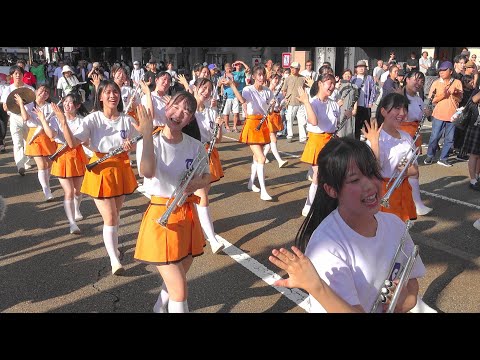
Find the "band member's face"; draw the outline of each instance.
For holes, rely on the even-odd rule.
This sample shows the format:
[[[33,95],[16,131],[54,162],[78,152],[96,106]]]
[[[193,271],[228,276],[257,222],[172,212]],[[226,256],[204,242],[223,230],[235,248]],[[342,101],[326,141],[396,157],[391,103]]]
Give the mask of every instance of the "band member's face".
[[[322,92],[330,96],[333,92],[334,91],[336,82],[330,79],[327,80],[323,82],[319,82],[320,90]]]
[[[49,90],[45,87],[43,86],[38,89],[37,90],[37,98],[42,100],[44,101],[48,99],[49,97]]]
[[[22,81],[23,77],[23,75],[20,70],[16,70],[12,75],[14,82],[17,82]]]
[[[182,101],[175,103],[170,102],[166,108],[166,115],[169,127],[173,130],[180,130],[188,124],[191,120],[193,113],[188,110],[186,100],[182,100]]]
[[[202,85],[201,85],[197,91],[202,101],[204,101],[210,98],[212,94],[213,89],[212,88],[212,84],[209,82],[207,82]]]
[[[381,112],[384,117],[384,128],[392,128],[399,129],[402,123],[406,118],[409,110],[402,106],[398,106],[400,107],[394,107],[389,110],[382,108]]]
[[[76,107],[75,106],[73,100],[71,96],[67,96],[63,102],[63,108],[66,113],[75,114]]]
[[[114,81],[118,84],[122,84],[118,86],[120,86],[124,84],[127,79],[126,75],[125,74],[122,70],[118,70],[115,74],[114,77]]]
[[[263,72],[262,71],[258,71],[252,76],[254,80],[254,81],[258,83],[263,85],[265,78],[265,76]]]
[[[120,99],[120,94],[116,88],[111,85],[107,85],[103,90],[101,94],[100,99],[101,100],[103,104],[103,108],[106,109],[104,108],[116,109]]]
[[[419,92],[424,86],[425,80],[418,77],[412,76],[414,77],[407,78],[406,81],[406,85],[408,89],[413,91],[414,92]]]
[[[168,90],[170,86],[170,78],[169,76],[165,74],[164,76],[159,77],[155,80],[156,82],[156,89],[160,91],[164,91],[164,92]]]
[[[339,211],[344,219],[353,218],[360,216],[363,217],[366,215],[374,215],[379,211],[380,205],[379,201],[381,190],[381,181],[375,177],[370,178],[364,175],[359,169],[357,165],[354,161],[350,161],[345,180],[337,196],[339,205],[338,206]]]
[[[202,70],[200,72],[199,77],[203,77],[204,78],[209,77],[209,72],[208,68],[202,68]]]

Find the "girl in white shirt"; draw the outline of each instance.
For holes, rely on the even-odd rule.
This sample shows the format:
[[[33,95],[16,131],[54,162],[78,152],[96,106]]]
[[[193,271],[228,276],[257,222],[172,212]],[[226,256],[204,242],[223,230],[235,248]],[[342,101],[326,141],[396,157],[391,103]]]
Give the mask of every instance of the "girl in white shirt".
[[[142,146],[137,148],[137,164],[139,164],[139,171],[144,177],[145,192],[151,196],[151,202],[143,217],[136,245],[134,259],[156,266],[164,282],[153,311],[157,313],[166,312],[173,313],[188,312],[188,292],[186,275],[195,257],[203,254],[205,243],[196,208],[193,204],[199,202],[198,196],[191,194],[196,190],[204,188],[210,183],[210,177],[205,148],[201,142],[182,132],[194,118],[197,103],[193,95],[184,91],[176,93],[169,101],[166,106],[167,123],[161,133],[153,139],[152,134],[153,126],[151,112],[141,105],[136,108],[140,126],[135,126],[143,136]],[[183,194],[190,194],[181,206],[171,204],[175,207],[168,217],[166,227],[162,226],[157,222],[169,208],[170,198],[180,184],[193,161],[198,161],[199,166],[191,179],[185,187]]]
[[[311,94],[316,94],[310,99],[303,89],[299,89],[299,100],[304,104],[307,116],[307,123],[308,139],[301,157],[301,161],[311,165],[313,173],[312,180],[305,204],[302,210],[302,215],[307,216],[312,204],[318,185],[318,159],[320,152],[325,145],[333,136],[339,118],[340,112],[338,104],[330,98],[335,88],[336,81],[334,75],[330,73],[324,73],[319,76],[318,80],[311,85]]]
[[[273,250],[269,260],[289,273],[290,278],[275,281],[274,286],[299,287],[309,292],[310,312],[370,312],[386,280],[393,281],[388,288],[386,307],[396,289],[398,267],[405,263],[406,258],[397,257],[391,274],[390,266],[402,237],[406,234],[405,252],[409,255],[414,245],[410,236],[405,230],[405,224],[395,215],[379,212],[382,176],[375,156],[367,144],[359,140],[348,138],[334,138],[325,145],[319,157],[319,187],[311,210],[297,234],[292,253],[285,249]],[[395,309],[396,312],[407,312],[415,306],[419,287],[417,279],[425,274],[425,268],[419,255],[418,256],[407,284],[402,291]],[[376,311],[384,311],[380,305]]]
[[[64,191],[64,208],[69,224],[71,234],[79,234],[81,231],[76,222],[84,219],[80,211],[80,206],[82,199],[82,195],[80,191],[86,169],[87,159],[85,153],[81,144],[74,148],[68,146],[64,147],[66,143],[64,133],[62,129],[67,126],[73,134],[80,126],[84,117],[88,115],[88,112],[83,105],[79,94],[71,93],[63,99],[63,104],[64,114],[57,104],[52,104],[52,108],[56,116],[52,118],[50,122],[47,122],[42,111],[36,109],[36,114],[41,122],[46,135],[55,142],[57,150],[63,149],[53,160],[51,174],[58,177],[61,186]]]
[[[121,209],[125,200],[125,196],[133,193],[138,185],[130,164],[128,153],[133,147],[129,140],[139,134],[134,126],[135,120],[130,116],[123,114],[123,105],[121,99],[121,91],[118,85],[112,80],[104,80],[99,83],[96,95],[96,110],[84,118],[82,123],[73,133],[68,126],[62,126],[63,133],[70,148],[74,148],[83,143],[88,143],[90,148],[95,153],[89,161],[92,163],[102,158],[112,150],[122,147],[124,151],[114,156],[86,171],[82,185],[81,192],[92,197],[103,219],[103,240],[109,256],[113,275],[122,275],[125,271],[120,261],[120,252],[118,248],[118,234]]]

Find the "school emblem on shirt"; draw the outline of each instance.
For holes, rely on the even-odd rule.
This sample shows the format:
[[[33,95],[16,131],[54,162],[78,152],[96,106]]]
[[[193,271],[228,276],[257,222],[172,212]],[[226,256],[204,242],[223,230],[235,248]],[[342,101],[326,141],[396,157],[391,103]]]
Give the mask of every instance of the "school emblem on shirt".
[[[126,130],[120,130],[120,135],[122,139],[126,139],[127,138],[127,134]]]
[[[401,269],[401,264],[397,262],[398,263],[395,263],[394,267],[391,274],[390,275],[389,280],[392,281],[396,278]]]
[[[193,159],[186,159],[185,161],[186,165],[186,169],[189,169],[191,166],[193,162]]]
[[[210,128],[212,131],[214,128],[214,123],[211,119],[209,122]]]

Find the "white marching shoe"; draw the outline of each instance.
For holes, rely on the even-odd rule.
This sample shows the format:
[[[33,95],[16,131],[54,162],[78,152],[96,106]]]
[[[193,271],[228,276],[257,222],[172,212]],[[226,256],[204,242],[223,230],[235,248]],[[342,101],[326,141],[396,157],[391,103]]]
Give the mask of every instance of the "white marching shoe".
[[[215,241],[210,241],[210,243],[211,249],[213,254],[216,254],[223,250],[225,247],[225,245],[217,240],[215,238]]]
[[[424,205],[420,206],[416,206],[416,211],[417,215],[422,216],[429,214],[433,209],[433,208],[428,207]]]
[[[268,201],[272,200],[272,198],[268,193],[264,192],[260,195],[261,200]]]
[[[70,227],[70,234],[80,234],[81,232],[80,228],[75,224],[71,224]]]
[[[247,186],[249,190],[257,193],[260,192],[260,188],[259,188],[254,184],[249,181],[248,186]]]
[[[118,276],[123,275],[125,273],[125,269],[123,267],[121,263],[117,263],[117,264],[112,265],[112,274]]]

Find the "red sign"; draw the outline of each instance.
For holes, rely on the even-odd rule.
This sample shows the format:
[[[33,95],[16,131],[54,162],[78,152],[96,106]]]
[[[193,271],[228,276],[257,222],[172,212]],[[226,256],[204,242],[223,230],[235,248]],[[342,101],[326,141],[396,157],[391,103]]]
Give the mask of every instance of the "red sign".
[[[288,68],[290,67],[291,59],[291,53],[282,53],[282,67],[284,68]]]

